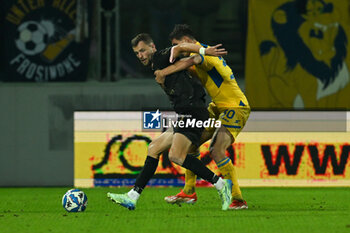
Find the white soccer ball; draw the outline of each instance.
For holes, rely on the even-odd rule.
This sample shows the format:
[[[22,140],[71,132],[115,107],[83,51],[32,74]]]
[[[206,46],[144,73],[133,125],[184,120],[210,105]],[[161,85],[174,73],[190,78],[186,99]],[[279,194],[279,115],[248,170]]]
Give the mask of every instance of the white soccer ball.
[[[64,195],[62,199],[62,204],[64,209],[69,212],[81,212],[85,210],[87,205],[87,198],[86,194],[82,191],[78,189],[70,189],[72,190],[68,190]]]
[[[48,34],[46,30],[42,25],[37,22],[33,21],[26,21],[19,26],[17,30],[17,37],[15,42],[18,49],[25,54],[31,56],[41,53],[46,48],[48,41],[49,34]]]

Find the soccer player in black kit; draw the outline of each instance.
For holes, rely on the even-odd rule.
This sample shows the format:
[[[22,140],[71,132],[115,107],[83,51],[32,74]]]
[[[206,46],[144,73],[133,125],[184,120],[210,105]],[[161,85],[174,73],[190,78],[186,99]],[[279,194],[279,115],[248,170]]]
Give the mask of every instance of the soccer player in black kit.
[[[187,71],[183,70],[166,77],[162,87],[168,96],[175,111],[179,116],[178,121],[183,121],[184,127],[176,127],[171,131],[164,132],[151,143],[148,148],[148,155],[145,161],[144,167],[136,179],[135,185],[128,193],[122,194],[107,193],[107,196],[113,201],[130,210],[134,210],[138,199],[141,193],[157,169],[160,153],[164,151],[170,147],[169,155],[169,159],[173,162],[185,168],[190,170],[200,177],[213,184],[217,190],[222,201],[222,210],[227,210],[231,201],[231,192],[232,182],[217,176],[210,170],[199,160],[188,154],[192,144],[198,148],[200,144],[200,137],[205,127],[186,127],[187,120],[195,119],[197,121],[203,121],[208,120],[208,114],[205,103],[205,92],[198,80],[192,78]],[[142,64],[146,66],[151,66],[153,70],[163,69],[174,63],[181,56],[179,47],[175,46],[158,51],[157,50],[150,35],[142,32],[132,39],[131,44],[135,54]],[[194,44],[188,47],[189,52],[204,52],[208,55],[214,55],[219,56],[227,53],[224,49],[219,49],[220,44],[204,50],[201,46]],[[164,140],[172,133],[173,139],[170,145]]]

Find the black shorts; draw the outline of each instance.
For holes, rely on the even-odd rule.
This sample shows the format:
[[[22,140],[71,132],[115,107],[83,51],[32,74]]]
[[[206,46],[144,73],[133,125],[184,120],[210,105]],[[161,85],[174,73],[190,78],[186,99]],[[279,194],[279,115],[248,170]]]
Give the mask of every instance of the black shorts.
[[[192,143],[193,144],[198,147],[200,146],[200,138],[205,128],[202,124],[202,127],[196,127],[196,123],[197,121],[201,121],[203,122],[209,119],[209,114],[206,108],[195,108],[192,110],[180,113],[177,113],[180,115],[178,119],[178,122],[183,121],[183,126],[185,127],[180,127],[180,124],[176,127],[174,127],[174,133],[178,133],[182,134],[188,138]]]

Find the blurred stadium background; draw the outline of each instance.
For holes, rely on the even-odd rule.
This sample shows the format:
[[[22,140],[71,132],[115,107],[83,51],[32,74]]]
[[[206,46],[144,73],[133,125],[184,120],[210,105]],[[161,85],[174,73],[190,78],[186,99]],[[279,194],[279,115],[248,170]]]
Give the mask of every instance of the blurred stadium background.
[[[73,115],[74,111],[88,111],[141,110],[145,108],[170,108],[169,101],[154,81],[152,72],[140,64],[134,55],[130,45],[131,38],[141,32],[148,32],[153,36],[158,48],[163,48],[170,45],[168,35],[176,23],[189,23],[199,38],[209,44],[222,43],[231,53],[225,58],[237,75],[237,79],[244,90],[244,56],[247,3],[243,1],[133,1],[119,0],[91,1],[87,0],[67,1],[21,1],[2,1],[1,18],[1,49],[0,78],[1,112],[0,121],[2,133],[0,142],[1,158],[0,173],[2,177],[0,186],[60,186],[73,185]],[[27,32],[36,33],[32,39]]]
[[[168,35],[176,23],[190,24],[198,40],[207,44],[221,43],[229,52],[225,59],[232,69],[241,88],[247,95],[253,110],[251,120],[242,136],[242,140],[227,153],[237,157],[238,168],[246,169],[249,153],[255,153],[252,158],[258,158],[260,162],[255,164],[259,170],[253,177],[249,170],[240,171],[250,187],[255,185],[248,180],[279,179],[292,180],[296,177],[309,185],[309,178],[340,186],[349,186],[349,118],[350,100],[349,69],[350,61],[348,41],[350,34],[350,1],[322,0],[313,1],[301,0],[272,0],[267,2],[256,0],[220,0],[144,1],[110,0],[98,1],[78,0],[74,1],[54,0],[14,0],[2,2],[1,14],[0,87],[0,154],[0,186],[74,186],[74,173],[80,170],[74,167],[75,150],[86,155],[84,165],[90,170],[86,179],[105,172],[92,167],[105,157],[104,151],[110,139],[119,131],[110,124],[102,131],[109,137],[98,135],[98,144],[74,145],[74,112],[89,111],[141,111],[145,109],[171,109],[168,100],[154,81],[152,72],[139,63],[130,47],[130,39],[140,32],[147,32],[152,35],[158,48],[169,47]],[[298,170],[299,163],[292,158],[304,155],[300,161],[302,169]],[[113,153],[118,157],[120,153],[118,143]],[[142,166],[142,153],[135,164]],[[129,171],[132,178],[137,174],[138,169]],[[87,130],[84,125],[76,124],[83,130]],[[89,154],[86,147],[95,152]]]

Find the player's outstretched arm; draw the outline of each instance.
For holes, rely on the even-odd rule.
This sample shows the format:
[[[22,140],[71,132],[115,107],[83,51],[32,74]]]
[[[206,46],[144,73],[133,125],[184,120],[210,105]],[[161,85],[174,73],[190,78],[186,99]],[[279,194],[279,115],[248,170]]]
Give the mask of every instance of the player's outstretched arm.
[[[187,69],[193,65],[199,64],[202,60],[202,59],[199,55],[196,55],[182,59],[167,67],[161,70],[156,70],[154,73],[156,82],[160,84],[163,84],[165,79],[165,76]]]
[[[219,48],[223,45],[221,44],[217,44],[217,45],[206,48],[205,49],[205,54],[203,55],[216,56],[220,56],[227,55],[228,52],[224,49],[226,48]]]
[[[219,48],[223,45],[221,44],[217,44],[217,45],[205,48],[197,44],[189,43],[182,43],[173,47],[173,57],[174,59],[178,57],[182,52],[188,52],[197,53],[203,55],[216,56],[220,56],[227,55],[227,50],[226,52],[225,48]]]

